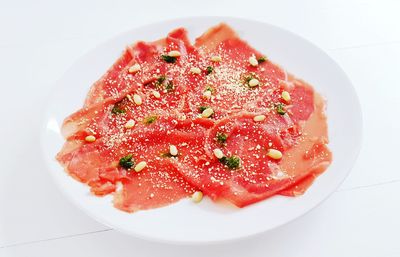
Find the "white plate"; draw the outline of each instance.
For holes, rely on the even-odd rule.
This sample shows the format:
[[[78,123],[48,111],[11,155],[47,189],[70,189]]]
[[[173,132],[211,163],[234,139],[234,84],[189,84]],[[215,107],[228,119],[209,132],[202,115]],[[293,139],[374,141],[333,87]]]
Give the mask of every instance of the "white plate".
[[[354,163],[359,151],[361,140],[362,122],[359,102],[350,81],[338,65],[325,53],[315,46],[299,36],[269,24],[233,18],[211,17],[197,17],[172,20],[133,29],[116,37],[97,47],[78,60],[64,75],[58,82],[49,102],[45,117],[45,122],[41,141],[44,157],[48,167],[60,188],[68,198],[96,220],[113,228],[143,238],[178,243],[198,243],[217,242],[241,238],[267,231],[289,222],[309,211],[329,196],[342,182],[348,174]],[[90,195],[89,188],[69,177],[55,160],[55,156],[65,141],[60,134],[60,126],[66,116],[80,108],[91,84],[100,77],[116,59],[126,45],[138,40],[150,41],[163,37],[171,30],[177,27],[186,27],[193,39],[203,33],[208,28],[220,22],[226,22],[239,32],[240,36],[275,62],[279,64],[295,75],[311,83],[328,101],[327,113],[329,126],[330,148],[333,153],[333,163],[325,173],[319,177],[305,195],[296,198],[282,197],[275,197],[241,209],[228,208],[217,205],[207,199],[196,205],[187,199],[166,207],[130,214],[117,210],[112,206],[111,197],[100,198]]]

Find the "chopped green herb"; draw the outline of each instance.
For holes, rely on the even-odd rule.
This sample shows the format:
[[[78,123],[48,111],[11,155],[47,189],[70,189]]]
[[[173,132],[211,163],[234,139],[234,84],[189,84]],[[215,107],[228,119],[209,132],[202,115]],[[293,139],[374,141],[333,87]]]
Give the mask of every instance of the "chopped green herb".
[[[201,106],[200,105],[199,110],[201,113],[208,108],[210,107],[207,106]]]
[[[172,81],[168,81],[166,76],[165,75],[161,75],[154,81],[150,82],[146,84],[145,85],[145,86],[150,85],[152,85],[159,89],[164,87],[167,91],[170,91],[174,89],[174,86]]]
[[[173,57],[168,55],[161,55],[161,57],[165,62],[170,63],[175,63],[177,59],[177,57]]]
[[[127,112],[122,108],[123,103],[122,105],[123,100],[122,100],[118,102],[114,104],[114,105],[111,111],[114,114],[122,114]]]
[[[208,85],[205,90],[206,91],[211,91],[213,93],[214,92],[214,88],[212,86]]]
[[[126,112],[125,110],[121,109],[116,105],[115,104],[111,112],[114,114],[122,114]]]
[[[278,114],[283,115],[287,112],[286,111],[284,107],[285,107],[285,105],[281,103],[279,103],[275,105],[275,108]]]
[[[263,57],[259,57],[257,61],[259,62],[257,63],[262,63],[266,61],[267,60],[266,56],[261,56]]]
[[[155,116],[150,116],[145,118],[143,121],[144,124],[149,125],[153,123],[157,120],[158,117],[154,115]]]
[[[216,139],[218,143],[222,144],[222,145],[226,143],[227,138],[227,134],[220,132],[218,132],[216,136]]]
[[[162,85],[165,80],[166,80],[166,76],[164,75],[162,75],[158,77],[156,81],[156,82],[158,85]]]
[[[256,74],[251,73],[246,75],[245,75],[243,79],[244,80],[244,84],[249,85],[249,82],[253,79],[259,79],[254,75]]]
[[[162,86],[164,81],[166,80],[166,76],[165,75],[161,75],[161,76],[152,79],[146,83],[144,83],[144,86],[153,86],[157,88],[161,87]]]
[[[249,83],[251,79],[252,80],[254,77],[251,75],[247,76],[245,78],[246,83]]]
[[[214,69],[213,67],[209,66],[206,68],[206,74],[208,75],[212,73]]]
[[[132,154],[129,154],[123,157],[119,160],[119,165],[124,168],[127,169],[129,169],[133,167],[134,165],[134,160],[132,158]]]
[[[173,82],[171,81],[170,81],[166,83],[165,88],[167,91],[172,91],[174,88]]]
[[[230,169],[238,169],[240,166],[240,158],[236,156],[227,157],[225,156],[220,159],[219,160],[219,161]]]

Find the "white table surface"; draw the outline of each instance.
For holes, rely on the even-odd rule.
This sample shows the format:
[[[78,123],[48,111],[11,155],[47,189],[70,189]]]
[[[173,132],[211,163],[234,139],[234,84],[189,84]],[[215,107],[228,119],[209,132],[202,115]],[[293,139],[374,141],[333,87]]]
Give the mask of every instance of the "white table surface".
[[[213,0],[191,1],[76,1],[0,1],[0,115],[2,119],[0,127],[0,162],[0,256],[97,256],[217,256],[222,257],[251,256],[336,256],[389,257],[400,256],[400,169],[398,165],[400,138],[397,134],[400,130],[400,83],[400,1],[383,0],[379,1],[368,0],[244,1],[217,1]],[[359,95],[363,111],[364,125],[364,138],[363,147],[353,171],[344,183],[328,200],[306,215],[289,224],[259,236],[237,242],[206,246],[176,246],[145,241],[124,235],[92,220],[65,199],[53,183],[43,163],[39,149],[39,136],[42,112],[45,107],[45,100],[57,79],[76,59],[101,42],[125,30],[159,20],[196,15],[220,15],[250,18],[274,24],[292,31],[310,40],[326,51],[340,64],[350,77]]]

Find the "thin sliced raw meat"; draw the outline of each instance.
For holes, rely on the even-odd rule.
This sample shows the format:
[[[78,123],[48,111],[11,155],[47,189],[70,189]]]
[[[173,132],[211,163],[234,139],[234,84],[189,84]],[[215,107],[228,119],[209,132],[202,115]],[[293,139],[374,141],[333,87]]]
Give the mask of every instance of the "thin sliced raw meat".
[[[246,173],[249,174],[247,168],[256,169],[267,167],[265,161],[259,158],[253,159],[252,155],[260,156],[259,150],[262,150],[259,144],[264,145],[274,142],[275,147],[282,147],[281,141],[270,133],[259,123],[255,123],[253,120],[254,115],[250,114],[244,114],[238,116],[220,120],[207,135],[205,148],[201,149],[192,148],[194,152],[188,156],[193,156],[193,159],[188,159],[184,162],[179,164],[180,169],[189,181],[195,180],[198,183],[193,183],[201,188],[208,195],[215,199],[223,197],[226,198],[226,192],[233,190],[236,188],[241,187],[241,183],[237,179]],[[227,157],[236,156],[240,158],[240,169],[229,169],[214,156],[213,150],[219,148]],[[217,142],[218,134],[224,134],[226,138],[226,143]],[[263,178],[253,173],[254,177],[248,179],[256,179],[258,184]],[[249,151],[258,151],[250,154]],[[195,157],[201,157],[197,161]],[[226,200],[231,200],[230,197]]]
[[[182,121],[170,118],[159,118],[151,124],[138,124],[136,128],[115,134],[115,136],[105,136],[92,143],[88,143],[68,154],[71,156],[67,162],[59,161],[64,164],[68,173],[78,180],[89,185],[93,193],[100,195],[108,194],[116,190],[118,182],[122,183],[122,189],[115,194],[115,207],[130,212],[163,206],[179,200],[192,194],[195,190],[180,174],[171,163],[171,159],[184,158],[183,152],[191,147],[191,143],[201,143],[199,139],[205,132],[205,128],[212,126],[209,120],[201,119],[193,121],[188,120]],[[136,164],[144,160],[148,164],[139,174],[132,169],[127,170],[119,166],[118,162],[123,157],[131,154]],[[178,157],[170,157],[169,152],[169,145],[175,145],[180,151]]]
[[[167,37],[150,43],[140,41],[132,46],[128,46],[121,57],[117,61],[106,73],[101,79],[94,83],[89,92],[85,102],[86,107],[106,99],[110,97],[117,98],[125,94],[144,82],[153,78],[156,74],[163,75],[166,71],[166,65],[161,60],[161,53],[165,54],[172,50],[180,50],[182,58],[178,58],[177,64],[179,65],[181,59],[185,60],[189,57],[185,56],[195,50],[188,40],[187,32],[184,28],[179,28],[169,33]],[[135,64],[139,64],[142,70],[134,74],[129,73],[129,68]]]
[[[314,110],[306,122],[302,122],[302,135],[296,143],[296,146],[289,150],[289,154],[291,155],[291,159],[287,161],[283,160],[281,164],[282,168],[290,175],[296,174],[297,170],[308,169],[309,175],[303,180],[284,190],[280,194],[288,196],[297,196],[303,194],[316,178],[318,176],[325,171],[332,161],[332,154],[326,145],[328,142],[328,131],[326,117],[324,112],[325,104],[321,96],[316,93],[314,95]]]
[[[90,186],[93,193],[99,195],[114,193],[114,203],[116,207],[129,212],[159,207],[175,202],[198,190],[215,200],[227,200],[240,207],[248,205],[277,194],[293,196],[303,193],[316,177],[325,170],[331,161],[331,153],[326,146],[328,142],[324,102],[311,86],[287,73],[239,38],[229,26],[222,24],[211,29],[196,40],[195,46],[190,45],[185,29],[178,29],[172,32],[164,39],[150,43],[140,42],[129,48],[110,70],[93,86],[88,96],[85,107],[66,119],[63,126],[63,135],[68,139],[57,158],[71,176]],[[135,162],[146,161],[147,165],[139,174],[118,164],[121,158],[131,154]],[[170,64],[160,57],[173,50],[179,51],[180,55]],[[173,157],[168,153],[170,144],[176,146],[179,154]],[[282,158],[273,158],[268,154],[271,149],[282,153]],[[140,71],[133,73],[127,71],[134,64],[140,64]],[[86,142],[85,137],[95,135],[95,142]],[[213,109],[211,114],[202,114],[205,108]],[[284,90],[290,95],[290,99],[283,99]],[[254,57],[259,60],[257,65],[252,65]],[[215,149],[221,150],[224,157],[219,156]]]
[[[195,116],[200,106],[211,107],[214,111],[214,118],[218,119],[226,117],[232,114],[243,110],[257,112],[270,107],[273,102],[281,97],[277,93],[281,87],[280,82],[286,79],[286,74],[283,69],[266,59],[261,63],[254,67],[249,62],[250,57],[260,58],[265,56],[253,48],[246,42],[240,39],[234,31],[225,24],[221,24],[215,28],[211,29],[198,39],[196,41],[196,47],[201,44],[200,51],[203,55],[202,67],[211,67],[211,72],[206,76],[202,85],[193,91],[189,98],[189,104],[191,110]],[[250,79],[257,79],[259,84],[255,86],[249,86]],[[212,91],[211,97],[204,97],[204,93],[207,89]],[[216,56],[220,57],[222,61],[216,62],[211,60]],[[207,41],[213,39],[211,43]]]
[[[89,91],[84,104],[86,106],[101,102],[105,97],[106,94],[105,89],[108,88],[113,88],[114,85],[119,78],[121,72],[132,62],[133,58],[130,49],[129,45],[123,52],[121,56],[107,71],[101,78],[92,85]]]
[[[188,156],[193,156],[190,158],[175,161],[178,169],[187,180],[201,189],[207,195],[214,199],[225,199],[241,207],[260,200],[274,194],[288,186],[292,183],[290,179],[276,179],[273,177],[276,166],[276,162],[267,157],[267,152],[266,147],[268,144],[277,149],[283,150],[282,140],[276,136],[275,129],[273,125],[276,121],[272,121],[264,123],[254,122],[254,114],[244,114],[238,116],[225,119],[218,122],[208,135],[205,148],[193,146]],[[230,158],[234,156],[240,158],[240,167],[232,169],[221,163],[213,153],[213,149],[220,149],[226,157]],[[222,144],[216,141],[220,132],[226,135],[226,142]]]
[[[326,127],[320,127],[317,131],[315,126],[325,120],[323,113],[324,106],[317,95],[316,111],[304,124],[304,135],[290,132],[284,119],[276,114],[267,115],[265,120],[261,122],[254,122],[254,114],[245,114],[220,120],[208,134],[206,141],[205,149],[197,148],[192,148],[193,153],[188,155],[198,157],[176,162],[178,169],[186,179],[199,188],[207,195],[214,199],[225,199],[240,207],[256,202],[281,192],[286,195],[294,195],[299,192],[299,186],[307,187],[310,183],[296,184],[324,171],[331,160],[331,154],[325,145],[327,141]],[[236,156],[240,158],[240,168],[231,170],[221,163],[213,154],[213,150],[219,148],[226,157]],[[274,160],[267,155],[269,149],[279,150],[283,155],[282,159]],[[222,144],[218,142],[218,133],[226,134],[226,142]],[[296,146],[284,144],[289,136],[293,138],[289,142],[296,142]],[[280,133],[284,131],[288,133]]]
[[[194,143],[199,143],[198,139],[205,129],[200,125],[192,122],[178,121],[172,128],[176,128],[173,135],[166,133],[164,128],[160,127],[158,131],[154,131],[152,142],[143,144],[143,148],[137,147],[144,155],[150,158],[147,162],[146,170],[130,177],[130,180],[123,181],[123,189],[115,194],[114,203],[117,208],[130,212],[164,206],[177,201],[194,193],[197,189],[185,180],[176,169],[171,160],[186,158],[185,154],[191,147]],[[169,150],[170,145],[176,146],[178,150],[178,155],[174,157],[170,155]],[[169,126],[164,123],[163,126]],[[205,123],[201,120],[200,123]]]
[[[199,58],[196,50],[188,44],[188,40],[184,29],[177,29],[169,34],[168,39],[156,41],[158,42],[165,41],[165,48],[161,48],[157,45],[141,42],[136,43],[134,56],[136,60],[140,60],[142,70],[134,74],[128,74],[126,68],[120,72],[119,93],[120,96],[110,97],[99,103],[92,103],[90,106],[83,108],[65,119],[62,129],[63,134],[68,140],[64,148],[59,155],[67,154],[72,145],[79,148],[79,140],[82,142],[87,135],[96,135],[97,139],[107,134],[113,134],[127,122],[132,119],[135,123],[141,122],[148,117],[161,115],[172,116],[184,116],[181,111],[185,106],[185,100],[187,93],[196,85],[198,81],[189,71],[192,62]],[[172,64],[161,61],[161,55],[172,50],[179,50],[181,55],[176,62]],[[142,104],[138,105],[135,101],[135,95],[138,95],[141,99]],[[113,113],[114,107],[119,111],[123,111],[123,114]],[[112,84],[112,89],[116,89],[116,85]],[[185,73],[182,69],[187,69]],[[102,85],[94,85],[97,87]]]

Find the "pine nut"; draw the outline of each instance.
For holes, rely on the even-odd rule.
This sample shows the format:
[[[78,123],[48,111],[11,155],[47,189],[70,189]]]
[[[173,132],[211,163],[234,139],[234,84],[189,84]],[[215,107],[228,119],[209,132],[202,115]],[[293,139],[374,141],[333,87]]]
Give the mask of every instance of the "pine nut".
[[[274,149],[269,149],[267,155],[268,156],[272,158],[272,159],[276,159],[277,160],[282,158],[282,152],[278,150]]]
[[[138,172],[142,171],[146,166],[148,164],[144,161],[142,161],[138,163],[134,168],[135,171]]]
[[[127,121],[125,125],[125,129],[126,128],[130,129],[131,128],[135,125],[135,121],[131,119]]]
[[[215,62],[219,62],[223,60],[222,59],[221,56],[212,56],[211,59],[211,61]]]
[[[172,156],[176,156],[178,155],[178,151],[176,146],[174,145],[170,145],[169,147],[169,151]]]
[[[254,117],[253,120],[257,122],[263,121],[267,118],[266,117],[265,115],[258,115]]]
[[[177,57],[181,56],[181,53],[180,52],[176,50],[173,50],[169,52],[168,55],[168,56],[173,57]]]
[[[141,68],[139,64],[135,64],[131,66],[128,70],[128,72],[132,74],[133,73],[134,73],[138,72]]]
[[[219,149],[217,148],[218,149],[214,149],[213,152],[215,156],[219,159],[223,158],[224,156],[223,152]]]
[[[198,203],[202,200],[203,196],[203,193],[200,191],[195,191],[197,192],[193,193],[192,197],[191,197],[193,202]]]
[[[196,74],[200,74],[201,72],[201,70],[197,67],[192,67],[190,70],[191,73]]]
[[[287,102],[289,102],[291,99],[289,92],[285,91],[283,91],[281,95],[282,96],[282,100],[283,99]]]
[[[91,135],[85,137],[85,141],[90,142],[94,142],[96,140],[95,136]]]
[[[141,105],[142,103],[142,99],[140,95],[136,94],[134,94],[133,99],[135,104],[137,105]]]
[[[154,97],[159,98],[161,97],[160,93],[157,91],[153,91],[152,93]]]
[[[203,93],[203,97],[208,99],[209,98],[211,97],[212,93],[212,92],[208,90]]]
[[[250,87],[254,87],[259,85],[259,80],[254,78],[249,81],[249,85]]]
[[[214,112],[212,108],[208,108],[204,110],[201,115],[203,118],[207,118],[211,116]]]
[[[252,55],[249,59],[249,61],[250,65],[254,67],[258,66],[258,62],[256,58],[253,56]]]

